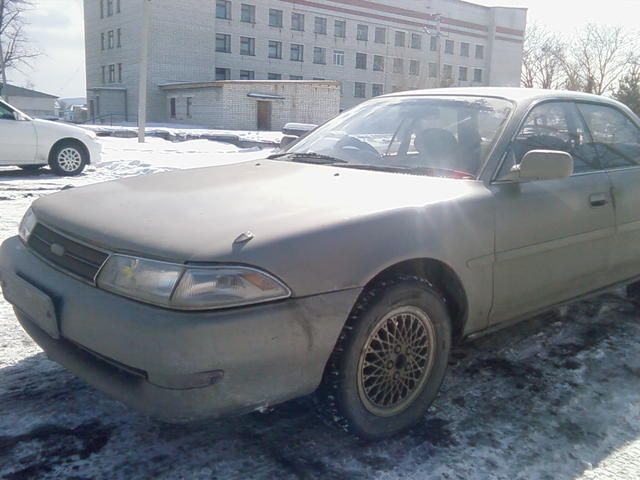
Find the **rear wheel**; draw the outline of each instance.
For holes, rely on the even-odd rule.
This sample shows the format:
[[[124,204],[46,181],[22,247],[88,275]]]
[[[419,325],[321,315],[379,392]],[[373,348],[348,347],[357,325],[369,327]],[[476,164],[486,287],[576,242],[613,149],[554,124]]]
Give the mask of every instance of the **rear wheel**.
[[[55,174],[62,176],[75,176],[80,174],[84,169],[88,161],[88,157],[84,148],[76,142],[70,141],[61,142],[55,146],[51,153],[49,163],[52,170]]]
[[[324,410],[345,429],[363,438],[377,440],[395,435],[417,424],[423,417],[436,396],[446,371],[451,341],[450,320],[444,301],[426,280],[404,277],[380,285],[366,292],[356,306],[329,362],[325,383],[320,394]]]

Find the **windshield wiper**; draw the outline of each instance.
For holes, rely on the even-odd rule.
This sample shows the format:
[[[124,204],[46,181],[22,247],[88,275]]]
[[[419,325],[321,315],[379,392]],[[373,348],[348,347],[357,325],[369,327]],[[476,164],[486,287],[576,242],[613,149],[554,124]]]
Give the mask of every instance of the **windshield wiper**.
[[[305,163],[310,163],[323,165],[338,164],[347,164],[347,161],[334,157],[313,152],[297,153],[290,153],[286,152],[284,153],[271,155],[267,159],[277,159],[287,157],[294,161]]]
[[[442,176],[452,178],[475,178],[471,173],[456,170],[437,167],[421,167],[399,166],[379,165],[357,164],[346,164],[339,167],[345,168],[376,171],[381,172],[398,173],[436,177]]]

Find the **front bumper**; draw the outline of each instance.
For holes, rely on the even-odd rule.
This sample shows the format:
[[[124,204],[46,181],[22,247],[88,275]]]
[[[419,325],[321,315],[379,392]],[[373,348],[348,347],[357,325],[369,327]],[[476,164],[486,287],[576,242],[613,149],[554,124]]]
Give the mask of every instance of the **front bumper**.
[[[361,290],[355,289],[249,307],[212,312],[177,312],[146,305],[100,290],[58,271],[31,253],[18,238],[14,237],[4,242],[0,248],[0,278],[4,291],[19,286],[21,281],[27,281],[52,300],[59,336],[55,339],[38,326],[39,319],[29,317],[20,305],[14,305],[19,320],[25,329],[50,357],[105,393],[144,413],[169,422],[182,422],[241,413],[311,393],[320,383],[325,365],[346,319]],[[203,377],[210,380],[201,385]]]
[[[89,163],[93,165],[99,165],[102,161],[102,145],[100,141],[96,139],[90,139],[89,141],[85,142],[87,149],[89,153]]]

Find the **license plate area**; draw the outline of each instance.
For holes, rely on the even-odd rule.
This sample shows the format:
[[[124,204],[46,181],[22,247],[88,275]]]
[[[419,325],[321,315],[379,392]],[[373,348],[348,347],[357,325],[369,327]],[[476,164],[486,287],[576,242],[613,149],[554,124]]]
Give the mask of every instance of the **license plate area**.
[[[26,315],[33,322],[53,338],[60,339],[60,330],[58,324],[55,308],[52,300],[49,296],[27,281],[15,275],[4,283],[3,292],[5,299]]]

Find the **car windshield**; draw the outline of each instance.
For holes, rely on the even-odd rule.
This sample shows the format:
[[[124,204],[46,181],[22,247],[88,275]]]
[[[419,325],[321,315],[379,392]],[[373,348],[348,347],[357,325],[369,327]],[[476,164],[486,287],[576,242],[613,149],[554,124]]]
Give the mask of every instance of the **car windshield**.
[[[512,105],[509,101],[495,98],[455,96],[416,97],[390,97],[370,101],[354,108],[337,117],[294,144],[280,157],[285,160],[327,164],[349,168],[356,168],[466,179],[476,178],[508,118]]]

